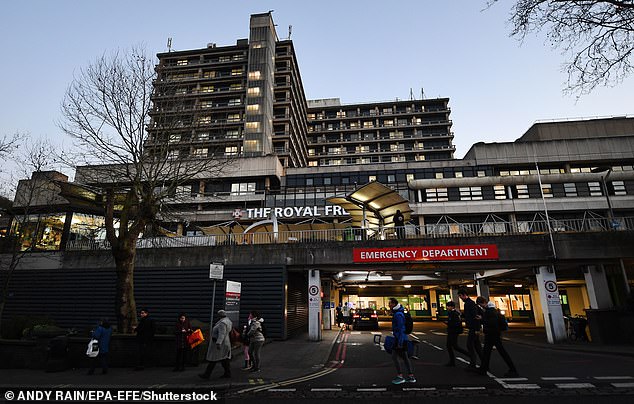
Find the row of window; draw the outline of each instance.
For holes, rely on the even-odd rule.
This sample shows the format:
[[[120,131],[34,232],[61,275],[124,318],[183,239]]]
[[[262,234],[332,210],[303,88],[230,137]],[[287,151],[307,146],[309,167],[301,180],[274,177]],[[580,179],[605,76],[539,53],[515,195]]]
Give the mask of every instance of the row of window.
[[[378,128],[401,126],[413,126],[427,124],[425,125],[440,124],[445,125],[449,124],[449,120],[426,120],[424,121],[420,118],[412,118],[411,120],[407,119],[388,120],[378,121],[361,121],[341,122],[337,124],[326,124],[328,125],[317,124],[309,125],[308,130],[309,132],[332,131],[338,130]],[[310,122],[310,113],[308,118]]]
[[[313,120],[331,119],[362,116],[372,116],[387,115],[411,113],[422,112],[445,111],[447,108],[443,106],[435,105],[437,106],[425,106],[423,105],[419,107],[414,107],[410,106],[406,107],[386,107],[379,109],[378,107],[366,110],[355,110],[320,112],[316,112],[308,114],[308,119]]]
[[[182,58],[183,59],[172,60],[166,61],[166,66],[183,66],[194,65],[202,63],[211,63],[224,62],[244,60],[247,56],[244,54],[233,54],[235,55],[211,56],[207,56],[202,59],[198,57],[190,59]]]
[[[490,199],[516,199],[541,198],[589,196],[603,196],[604,192],[600,182],[582,183],[542,184],[540,195],[538,184],[536,189],[530,185],[524,184],[519,184],[512,186],[497,185],[493,186],[493,192],[492,197],[486,198],[483,195],[483,188],[478,186],[457,187],[457,193],[451,188],[429,188],[418,192],[417,202],[444,202],[452,200],[459,200],[464,201]],[[612,181],[611,186],[613,195],[618,196],[628,195],[624,181]],[[556,193],[552,186],[558,187]],[[450,197],[453,191],[454,198]],[[488,191],[487,187],[484,188]]]

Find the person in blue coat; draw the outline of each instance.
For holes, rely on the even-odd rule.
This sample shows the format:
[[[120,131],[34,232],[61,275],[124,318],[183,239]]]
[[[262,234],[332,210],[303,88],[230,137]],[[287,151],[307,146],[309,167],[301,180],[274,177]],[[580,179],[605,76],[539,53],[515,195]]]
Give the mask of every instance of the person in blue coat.
[[[392,311],[393,315],[392,320],[392,330],[395,341],[395,345],[392,350],[392,358],[396,367],[397,375],[392,381],[393,384],[401,384],[407,382],[412,383],[416,383],[416,379],[413,373],[411,363],[408,356],[408,338],[406,333],[404,309],[395,298],[390,298],[388,305]],[[403,360],[408,376],[404,379],[401,369],[399,357]]]
[[[99,344],[99,353],[97,357],[91,359],[91,364],[88,372],[89,376],[93,374],[98,360],[101,364],[102,370],[102,374],[107,374],[108,370],[108,357],[110,341],[112,333],[112,329],[108,321],[104,319],[96,329],[92,333],[92,338],[98,340]]]

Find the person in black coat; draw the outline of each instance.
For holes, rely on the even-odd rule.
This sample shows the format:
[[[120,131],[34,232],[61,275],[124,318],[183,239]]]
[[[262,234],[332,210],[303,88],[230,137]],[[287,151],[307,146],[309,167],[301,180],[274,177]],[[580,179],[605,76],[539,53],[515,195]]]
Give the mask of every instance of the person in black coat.
[[[140,309],[140,320],[135,328],[137,344],[138,344],[138,363],[134,370],[143,370],[147,353],[155,335],[156,329],[154,321],[150,316],[150,314],[147,308]]]
[[[406,238],[405,237],[405,221],[404,216],[400,210],[397,210],[394,216],[393,217],[393,221],[395,226],[397,237],[397,238],[402,239]]]
[[[459,298],[464,302],[464,311],[463,315],[465,320],[466,327],[468,328],[467,343],[467,348],[470,358],[470,362],[467,369],[473,371],[477,369],[476,364],[476,354],[482,361],[482,347],[479,338],[479,333],[481,329],[480,316],[481,310],[472,299],[470,299],[466,290],[461,288],[458,292]]]
[[[512,360],[502,344],[501,333],[499,322],[499,314],[493,302],[488,302],[483,296],[478,296],[476,300],[477,304],[483,309],[482,321],[484,334],[484,346],[482,359],[482,363],[479,369],[479,373],[486,375],[488,370],[493,347],[494,345],[507,365],[509,370],[503,377],[517,377],[518,373]]]
[[[455,308],[455,304],[452,300],[446,303],[448,316],[447,327],[447,351],[449,355],[449,361],[446,366],[455,367],[455,355],[454,350],[459,352],[465,355],[469,355],[469,352],[465,349],[458,346],[458,336],[463,332],[462,321],[460,314]]]
[[[190,322],[185,313],[180,313],[174,329],[176,348],[176,363],[173,371],[184,371],[187,353],[189,349],[189,344],[187,338],[193,331]]]

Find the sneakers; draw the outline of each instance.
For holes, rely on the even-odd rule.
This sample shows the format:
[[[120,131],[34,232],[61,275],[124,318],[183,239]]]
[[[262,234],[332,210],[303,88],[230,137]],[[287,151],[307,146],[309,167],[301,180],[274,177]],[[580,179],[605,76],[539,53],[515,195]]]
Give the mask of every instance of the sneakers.
[[[394,384],[396,385],[405,383],[405,379],[401,376],[397,376],[392,380],[392,384]]]
[[[412,374],[410,375],[404,380],[408,383],[416,383],[417,381],[414,375]]]

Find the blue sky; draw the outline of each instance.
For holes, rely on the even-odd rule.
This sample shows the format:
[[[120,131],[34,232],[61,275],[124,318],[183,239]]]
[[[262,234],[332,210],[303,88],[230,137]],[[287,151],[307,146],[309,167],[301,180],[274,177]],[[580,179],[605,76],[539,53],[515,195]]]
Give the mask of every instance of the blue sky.
[[[175,50],[201,48],[211,41],[221,45],[234,44],[237,38],[248,38],[249,14],[272,10],[280,38],[287,38],[290,24],[306,95],[309,99],[338,97],[346,103],[410,98],[410,88],[418,99],[423,87],[426,98],[450,97],[457,158],[461,158],[474,142],[514,141],[537,120],[633,114],[634,77],[613,88],[600,88],[578,100],[561,92],[567,77],[560,69],[565,57],[541,38],[531,37],[522,45],[509,36],[508,15],[511,0],[484,11],[486,0],[345,1],[253,0],[212,1],[114,0],[23,0],[4,2],[0,16],[0,44],[3,54],[0,70],[0,136],[20,131],[60,142],[64,136],[57,127],[60,101],[75,72],[105,52],[141,44],[151,53],[165,51],[168,36]]]

